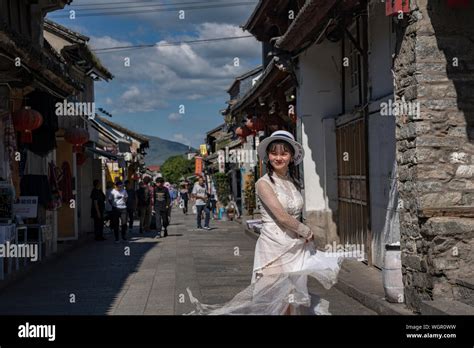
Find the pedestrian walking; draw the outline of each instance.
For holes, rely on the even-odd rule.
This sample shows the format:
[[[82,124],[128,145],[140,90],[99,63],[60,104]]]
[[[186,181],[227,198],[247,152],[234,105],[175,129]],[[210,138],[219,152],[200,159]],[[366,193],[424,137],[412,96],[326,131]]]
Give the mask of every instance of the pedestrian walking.
[[[125,185],[127,192],[128,197],[127,202],[127,212],[129,224],[129,231],[133,231],[134,222],[135,218],[135,213],[137,209],[137,196],[133,181],[128,181],[125,181]]]
[[[214,183],[211,181],[209,192],[210,208],[212,216],[212,219],[215,220],[217,219],[217,200],[218,202],[217,196],[217,192]]]
[[[128,195],[126,190],[124,187],[123,182],[119,180],[115,183],[115,188],[110,192],[109,199],[112,205],[112,225],[114,232],[116,244],[119,242],[119,229],[121,232],[122,240],[127,241],[127,201]]]
[[[95,179],[93,182],[93,188],[90,195],[91,203],[92,201],[91,208],[91,216],[94,221],[94,232],[96,241],[102,241],[106,240],[103,235],[104,226],[104,222],[105,216],[104,217],[105,209],[105,205],[106,197],[101,188],[100,181]]]
[[[193,198],[196,200],[195,203],[197,211],[197,229],[203,229],[202,224],[202,213],[204,212],[205,216],[205,220],[204,229],[206,230],[210,230],[209,224],[210,220],[210,202],[209,197],[206,186],[204,182],[204,178],[201,176],[195,184],[192,193]]]
[[[106,224],[108,223],[110,230],[112,227],[112,205],[109,199],[109,197],[111,192],[114,188],[114,183],[110,181],[109,180],[106,184],[105,199],[105,204],[104,223]]]
[[[183,212],[186,216],[188,212],[188,207],[189,197],[188,188],[186,183],[182,183],[184,184],[181,184],[180,191],[181,204],[183,211]]]
[[[150,232],[150,226],[152,214],[153,206],[153,189],[150,185],[151,179],[150,177],[145,177],[141,183],[138,190],[136,195],[138,212],[139,210],[140,222],[139,233],[142,234],[145,232]]]
[[[168,233],[167,229],[169,225],[169,211],[171,204],[171,199],[169,191],[164,185],[164,178],[156,178],[156,186],[154,196],[154,211],[156,215],[157,229],[158,233],[160,237],[167,237]],[[162,230],[164,230],[163,236],[162,234]]]

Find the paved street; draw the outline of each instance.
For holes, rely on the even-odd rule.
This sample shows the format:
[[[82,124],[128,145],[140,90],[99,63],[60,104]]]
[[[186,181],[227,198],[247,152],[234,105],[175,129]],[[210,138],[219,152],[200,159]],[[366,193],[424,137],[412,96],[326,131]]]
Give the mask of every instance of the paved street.
[[[189,313],[194,309],[190,303],[186,291],[187,286],[191,289],[194,296],[204,303],[213,304],[226,302],[250,283],[255,241],[246,235],[238,223],[217,221],[211,225],[216,229],[208,231],[194,229],[194,215],[184,216],[181,212],[174,210],[168,238],[156,240],[151,236],[142,236],[133,232],[129,243],[114,244],[112,236],[108,236],[108,241],[100,243],[90,243],[43,267],[38,271],[0,292],[0,314],[61,315],[73,314],[80,315],[168,315]],[[334,315],[375,315],[372,311],[335,289],[326,292],[314,282],[310,282],[310,291],[331,302],[329,310]]]

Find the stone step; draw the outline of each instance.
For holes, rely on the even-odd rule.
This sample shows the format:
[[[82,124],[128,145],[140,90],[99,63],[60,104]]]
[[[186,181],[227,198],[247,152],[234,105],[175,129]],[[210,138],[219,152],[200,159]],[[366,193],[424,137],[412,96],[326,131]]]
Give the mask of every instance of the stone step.
[[[456,279],[455,283],[459,286],[456,288],[454,288],[455,293],[455,297],[461,302],[468,305],[473,307],[474,309],[474,280],[472,279],[463,278],[461,279]]]
[[[474,315],[474,307],[458,301],[450,300],[435,300],[433,301],[422,301],[420,306],[421,314],[424,315]]]

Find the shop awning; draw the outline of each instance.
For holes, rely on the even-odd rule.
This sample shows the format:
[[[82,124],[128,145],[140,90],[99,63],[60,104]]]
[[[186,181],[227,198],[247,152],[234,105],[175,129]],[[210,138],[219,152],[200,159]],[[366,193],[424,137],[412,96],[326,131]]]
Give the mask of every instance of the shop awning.
[[[86,146],[86,151],[90,153],[105,157],[112,160],[117,160],[123,157],[113,154],[109,152],[93,148],[87,147]]]

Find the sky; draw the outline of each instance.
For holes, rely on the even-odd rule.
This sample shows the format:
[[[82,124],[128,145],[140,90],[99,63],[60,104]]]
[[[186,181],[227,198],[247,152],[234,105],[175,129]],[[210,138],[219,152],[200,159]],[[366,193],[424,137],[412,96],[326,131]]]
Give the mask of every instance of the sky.
[[[220,110],[225,109],[229,97],[226,91],[237,76],[261,64],[261,46],[253,37],[234,40],[162,46],[167,43],[251,35],[240,28],[247,20],[257,4],[257,0],[100,0],[75,0],[63,10],[50,13],[48,18],[90,38],[89,45],[94,49],[151,44],[155,47],[146,48],[96,52],[97,56],[115,77],[112,81],[95,83],[96,108],[103,108],[113,115],[111,121],[118,123],[136,132],[178,142],[195,147],[203,144],[206,133],[224,122]],[[238,67],[234,63],[238,57]],[[73,10],[75,18],[70,17]]]

